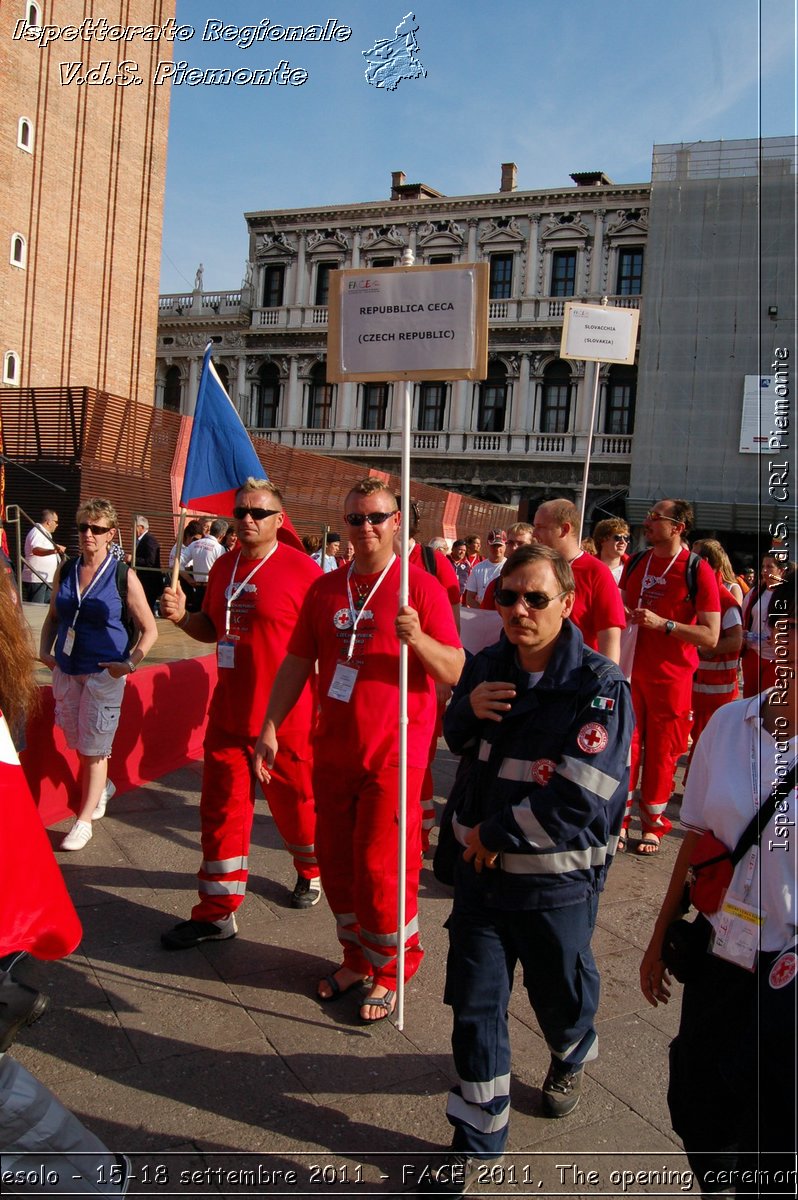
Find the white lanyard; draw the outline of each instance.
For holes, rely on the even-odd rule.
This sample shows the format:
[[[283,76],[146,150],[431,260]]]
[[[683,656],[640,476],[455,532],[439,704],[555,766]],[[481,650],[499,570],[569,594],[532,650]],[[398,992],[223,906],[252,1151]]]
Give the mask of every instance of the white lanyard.
[[[346,659],[347,662],[351,661],[355,649],[357,628],[360,620],[369,603],[373,598],[396,559],[396,555],[394,553],[364,600],[360,610],[355,609],[350,583],[354,570],[354,561],[347,572],[347,590],[352,628]]]
[[[674,564],[682,552],[681,546],[669,563],[665,570],[661,576],[653,577],[649,574],[651,562],[654,555],[652,551],[647,562],[641,587],[640,598],[641,602],[645,592],[653,587],[655,583],[663,581]]]
[[[108,553],[104,562],[98,572],[94,575],[83,593],[81,595],[80,582],[80,568],[82,560],[78,562],[75,578],[76,585],[77,605],[76,610],[71,625],[72,630],[76,627],[76,623],[79,616],[82,603],[105,573],[110,565],[114,560],[114,556]]]
[[[238,586],[234,586],[233,582],[237,571],[241,556],[241,551],[238,555],[231,578],[231,583],[228,589],[230,593],[226,600],[225,623],[225,638],[229,637],[230,631],[232,606],[246,586],[276,550],[278,544],[275,540],[275,543],[263,558],[259,560],[250,572]]]

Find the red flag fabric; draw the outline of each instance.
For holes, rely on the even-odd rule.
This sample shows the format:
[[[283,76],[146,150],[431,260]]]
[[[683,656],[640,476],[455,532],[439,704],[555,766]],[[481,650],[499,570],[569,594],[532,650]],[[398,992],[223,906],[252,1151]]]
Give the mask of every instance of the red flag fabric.
[[[22,949],[37,958],[50,960],[64,957],[75,949],[82,937],[82,928],[55,858],[13,745],[5,718],[0,714],[0,813],[3,823],[0,851],[0,956]]]

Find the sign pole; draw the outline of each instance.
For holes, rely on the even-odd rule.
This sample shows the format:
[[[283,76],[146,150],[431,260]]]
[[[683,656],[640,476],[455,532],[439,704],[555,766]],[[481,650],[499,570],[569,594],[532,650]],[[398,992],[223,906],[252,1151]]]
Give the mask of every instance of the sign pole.
[[[608,305],[608,296],[603,296],[600,306],[570,302],[566,303],[560,350],[561,359],[594,362],[593,391],[581,493],[579,538],[583,537],[586,511],[588,480],[595,428],[599,385],[599,367],[602,362],[632,365],[635,358],[639,311],[635,309],[612,307]]]
[[[593,375],[593,386],[587,444],[584,464],[580,504],[580,524],[578,537],[581,541],[584,532],[587,498],[588,481],[591,459],[597,407],[599,384],[599,363],[595,361]]]

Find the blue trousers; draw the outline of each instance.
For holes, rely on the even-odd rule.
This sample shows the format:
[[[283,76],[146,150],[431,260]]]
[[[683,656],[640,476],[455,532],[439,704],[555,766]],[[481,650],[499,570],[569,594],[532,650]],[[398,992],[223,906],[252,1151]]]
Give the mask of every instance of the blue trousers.
[[[446,1116],[454,1128],[453,1149],[492,1158],[502,1153],[508,1134],[511,1054],[508,1025],[508,1008],[516,963],[520,961],[527,994],[553,1058],[575,1069],[597,1055],[597,1038],[593,1023],[599,1000],[599,977],[590,946],[598,904],[595,893],[579,904],[551,910],[506,911],[488,908],[460,894],[456,887],[453,911],[447,923],[450,943],[444,1000],[453,1010],[452,1050],[459,1081],[449,1094]]]

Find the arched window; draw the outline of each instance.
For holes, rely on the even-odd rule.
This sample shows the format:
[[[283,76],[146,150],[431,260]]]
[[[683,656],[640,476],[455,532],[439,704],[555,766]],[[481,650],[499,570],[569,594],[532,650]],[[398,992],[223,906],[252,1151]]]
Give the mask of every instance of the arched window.
[[[172,411],[178,413],[181,411],[181,397],[182,389],[180,371],[179,367],[173,365],[167,369],[165,380],[163,399],[163,406],[165,410]]]
[[[33,147],[33,125],[29,118],[24,117],[20,117],[18,124],[18,136],[17,145],[27,152],[32,153]]]
[[[229,377],[228,367],[225,364],[215,363],[214,366],[221,382],[229,397],[230,394]]]
[[[309,394],[307,427],[318,429],[328,429],[333,427],[334,385],[327,383],[326,376],[326,367],[324,363],[319,363],[311,370]]]
[[[507,375],[505,366],[500,362],[494,360],[489,363],[487,379],[480,384],[477,429],[481,432],[504,432],[507,398]]]
[[[604,432],[608,434],[627,435],[633,433],[636,392],[637,367],[617,364],[609,369],[604,420]]]
[[[27,8],[27,24],[33,26],[40,27],[42,23],[41,18],[41,10],[38,4],[34,2],[29,2]]]
[[[7,351],[4,357],[3,366],[3,383],[8,385],[15,386],[19,386],[20,366],[20,360],[18,355],[13,351]]]
[[[571,371],[567,364],[561,360],[557,360],[544,371],[540,420],[540,431],[546,433],[563,433],[568,431],[570,420],[571,392]]]
[[[10,261],[12,265],[21,268],[25,268],[27,261],[27,248],[25,239],[23,235],[16,232],[12,234],[10,250]]]
[[[367,430],[381,430],[385,429],[388,398],[388,385],[384,383],[365,383],[363,390],[362,429]]]
[[[273,363],[264,363],[260,369],[256,386],[256,422],[258,428],[276,428],[278,424],[278,414],[280,394],[280,377],[278,367]]]

